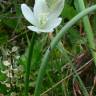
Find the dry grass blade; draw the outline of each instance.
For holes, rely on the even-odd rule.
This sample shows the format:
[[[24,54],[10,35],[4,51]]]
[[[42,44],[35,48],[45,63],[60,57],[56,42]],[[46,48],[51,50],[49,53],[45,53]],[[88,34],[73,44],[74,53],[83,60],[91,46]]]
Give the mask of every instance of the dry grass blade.
[[[41,94],[40,96],[45,96],[43,95],[47,93],[56,87],[63,82],[72,76],[74,73],[69,74],[67,77],[66,77],[60,81],[58,82],[50,88]],[[92,64],[90,63],[94,60],[92,59],[90,60],[78,69],[75,71],[77,71],[79,75],[80,74],[84,71],[80,71],[85,68],[86,68],[87,65]]]

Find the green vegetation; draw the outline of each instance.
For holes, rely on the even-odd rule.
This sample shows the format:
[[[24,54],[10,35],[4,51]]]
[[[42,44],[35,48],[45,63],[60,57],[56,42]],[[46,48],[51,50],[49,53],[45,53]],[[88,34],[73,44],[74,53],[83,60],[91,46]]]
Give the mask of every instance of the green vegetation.
[[[27,29],[27,25],[29,25],[29,24],[25,19],[22,14],[21,9],[21,4],[24,3],[28,4],[31,7],[35,6],[34,5],[34,0],[0,0],[0,96],[95,96],[96,94],[96,50],[95,46],[96,42],[95,38],[96,36],[96,0],[65,0],[64,8],[62,12],[60,17],[62,17],[62,23],[56,28],[52,34],[46,33],[42,33],[38,34]]]

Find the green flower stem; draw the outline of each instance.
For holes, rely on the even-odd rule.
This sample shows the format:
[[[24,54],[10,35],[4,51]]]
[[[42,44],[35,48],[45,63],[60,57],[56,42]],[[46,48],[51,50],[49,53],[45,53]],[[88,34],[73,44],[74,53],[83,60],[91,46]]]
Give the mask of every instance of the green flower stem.
[[[25,96],[28,96],[29,82],[30,69],[32,60],[32,56],[34,47],[35,39],[35,34],[34,32],[30,43],[28,55],[28,58],[26,67],[25,80]]]
[[[34,96],[40,96],[41,89],[43,78],[45,74],[46,69],[48,60],[50,58],[48,58],[50,54],[50,52],[51,52],[53,48],[55,48],[58,43],[63,36],[64,36],[65,32],[67,32],[79,19],[91,12],[95,10],[96,10],[96,5],[93,6],[89,8],[85,9],[77,15],[64,26],[56,36],[56,38],[55,36],[51,43],[49,48],[47,50],[42,61],[39,71],[37,79],[35,91]]]
[[[90,50],[91,49],[95,49],[94,36],[94,34],[93,34],[90,22],[88,16],[86,16],[83,18],[83,22],[86,34],[88,41]],[[80,11],[84,10],[85,8],[84,1],[82,0],[75,0],[77,3]],[[92,55],[94,59],[95,67],[96,65],[96,52],[92,50],[91,51]]]

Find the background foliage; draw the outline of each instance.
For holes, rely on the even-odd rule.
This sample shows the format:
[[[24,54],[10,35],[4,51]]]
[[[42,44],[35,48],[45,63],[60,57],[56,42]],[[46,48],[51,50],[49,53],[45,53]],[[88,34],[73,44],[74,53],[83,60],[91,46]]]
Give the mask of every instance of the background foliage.
[[[83,96],[83,93],[80,84],[72,70],[72,67],[69,60],[67,58],[70,58],[71,62],[73,62],[75,68],[81,79],[80,79],[84,84],[84,85],[90,96],[95,96],[96,94],[96,80],[94,62],[93,64],[91,53],[90,55],[90,50],[95,51],[95,49],[89,49],[88,46],[87,40],[84,28],[81,20],[69,30],[62,39],[61,42],[61,48],[60,46],[54,49],[54,50],[51,54],[51,55],[43,82],[42,91],[42,93],[45,92],[42,96]],[[25,68],[27,60],[28,47],[32,36],[32,32],[31,32],[25,27],[29,24],[28,23],[23,17],[21,12],[20,5],[21,4],[25,2],[26,3],[31,7],[34,5],[34,0],[25,0],[27,1],[21,0],[0,0],[0,71],[0,95],[3,96],[24,96],[24,82]],[[33,58],[33,62],[32,60],[33,65],[31,68],[30,81],[29,96],[33,96],[36,80],[38,74],[38,70],[40,67],[40,63],[45,52],[51,40],[51,36],[47,34],[37,34],[36,37],[36,41],[34,49]],[[78,13],[78,9],[75,8],[76,3],[74,3],[74,0],[66,0],[65,6],[63,11],[61,15],[63,19],[61,24],[55,31],[53,35],[54,36],[58,33],[61,28]],[[94,33],[94,39],[96,36],[96,13],[94,12],[89,15],[89,19]],[[96,0],[84,0],[86,7],[96,4]],[[54,87],[54,85],[58,84],[64,77],[65,79],[62,83],[57,86]],[[54,88],[51,88],[47,93],[45,91],[51,87],[52,87],[52,84]],[[63,51],[63,48],[68,55],[68,57],[66,55]],[[9,65],[5,66],[6,62],[8,64],[9,62]]]

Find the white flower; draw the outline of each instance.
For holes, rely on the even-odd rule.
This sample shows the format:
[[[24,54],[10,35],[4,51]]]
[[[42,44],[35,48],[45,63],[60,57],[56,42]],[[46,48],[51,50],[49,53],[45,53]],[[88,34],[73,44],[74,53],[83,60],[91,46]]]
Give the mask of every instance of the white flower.
[[[12,78],[13,76],[11,72],[8,72],[6,75],[7,77]]]
[[[32,31],[34,31],[38,33],[43,32],[52,32],[54,31],[54,27],[55,29],[61,22],[62,20],[63,19],[58,16],[61,14],[61,13],[63,9],[64,5],[64,0],[35,0],[35,4],[33,10],[33,11],[25,4],[21,4],[21,9],[23,14],[27,21],[28,21],[33,25],[29,26],[28,25],[28,29]]]
[[[6,66],[10,66],[12,64],[7,60],[2,62],[4,63],[3,64]]]
[[[12,48],[12,52],[15,52],[19,49],[17,48],[19,47],[15,46],[13,47]]]

